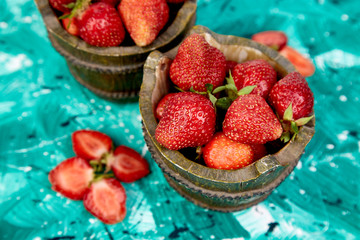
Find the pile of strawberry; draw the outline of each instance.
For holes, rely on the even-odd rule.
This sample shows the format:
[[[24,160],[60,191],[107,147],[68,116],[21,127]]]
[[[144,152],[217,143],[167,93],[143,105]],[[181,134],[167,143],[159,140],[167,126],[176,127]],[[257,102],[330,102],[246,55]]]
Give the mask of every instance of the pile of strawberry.
[[[124,188],[120,182],[130,183],[144,177],[149,174],[149,166],[147,162],[139,153],[132,149],[123,145],[117,147],[113,151],[113,143],[110,137],[100,132],[91,130],[77,130],[72,135],[72,142],[74,151],[76,156],[65,160],[51,170],[48,177],[53,190],[72,200],[82,200],[85,207],[90,213],[106,224],[114,224],[124,220],[126,213],[126,193]]]
[[[304,77],[299,72],[293,72],[279,80],[276,71],[266,60],[258,59],[239,63],[232,61],[227,61],[225,55],[219,50],[208,43],[202,35],[192,34],[184,40],[170,66],[169,77],[174,86],[179,91],[173,91],[162,98],[156,107],[155,116],[159,121],[155,131],[155,138],[162,145],[171,150],[181,150],[185,156],[191,151],[196,152],[194,161],[202,160],[206,166],[219,169],[236,169],[244,167],[259,159],[267,154],[270,143],[287,142],[296,137],[300,127],[310,121],[313,116],[308,116],[313,112],[314,97]]]
[[[50,6],[59,13],[63,26],[70,34],[78,36],[86,42],[91,45],[102,47],[118,46],[123,42],[127,32],[136,45],[142,47],[149,45],[154,41],[159,33],[168,22],[170,13],[168,3],[180,3],[186,0],[149,0],[145,1],[131,0],[49,0]]]

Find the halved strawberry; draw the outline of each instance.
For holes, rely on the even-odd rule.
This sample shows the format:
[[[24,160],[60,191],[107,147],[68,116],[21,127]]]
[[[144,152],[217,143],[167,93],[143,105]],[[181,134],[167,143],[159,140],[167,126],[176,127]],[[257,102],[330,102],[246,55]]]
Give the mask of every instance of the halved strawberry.
[[[114,174],[120,181],[130,183],[128,182],[133,182],[149,174],[150,171],[148,162],[137,152],[133,149],[126,146],[118,146],[115,150],[112,158],[109,158],[108,163],[112,170]]]
[[[315,71],[315,67],[311,60],[307,58],[300,53],[296,50],[288,46],[285,46],[279,53],[286,58],[294,65],[296,69],[302,76],[307,77],[311,76],[313,75]]]
[[[101,158],[104,154],[109,152],[112,148],[112,139],[107,135],[97,131],[93,130],[78,130],[73,133],[72,136],[73,149],[76,155],[83,158],[87,160],[97,160]]]
[[[62,162],[53,169],[50,172],[48,177],[51,184],[53,190],[60,193],[66,197],[75,200],[81,200],[94,177],[94,172],[92,168],[87,161],[79,157],[72,157]]]
[[[103,179],[94,182],[84,195],[83,202],[86,210],[103,222],[107,224],[115,224],[122,221],[126,215],[126,193],[124,188],[119,181],[113,178],[108,178],[107,179]]]
[[[287,37],[285,33],[280,31],[270,30],[269,31],[265,31],[257,33],[252,36],[252,40],[253,40],[260,43],[272,48],[278,51],[282,49],[286,46],[287,42]]]

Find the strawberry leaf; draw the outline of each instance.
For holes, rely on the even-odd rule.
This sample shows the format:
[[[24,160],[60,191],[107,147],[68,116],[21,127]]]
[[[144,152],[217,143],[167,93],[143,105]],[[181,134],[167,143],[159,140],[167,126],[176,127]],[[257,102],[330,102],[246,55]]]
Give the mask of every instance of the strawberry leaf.
[[[291,129],[293,133],[298,134],[299,130],[298,127],[295,122],[291,122]]]
[[[296,120],[295,122],[297,126],[302,126],[308,123],[314,116],[313,114],[312,116],[308,117],[304,117]]]
[[[253,85],[251,86],[247,86],[243,88],[239,91],[238,92],[238,96],[243,95],[250,94],[252,91],[256,86],[257,85]]]
[[[215,90],[214,88],[213,94],[215,94],[225,90],[226,88],[226,86],[221,86],[217,87]]]
[[[283,133],[280,138],[281,141],[285,143],[289,142],[290,140],[290,132],[283,132]]]
[[[293,120],[293,116],[292,103],[290,103],[290,104],[285,111],[283,117],[283,119],[287,121],[291,121]]]
[[[216,106],[222,109],[227,110],[230,106],[232,102],[232,99],[228,97],[222,97],[224,98],[219,98],[216,102]]]

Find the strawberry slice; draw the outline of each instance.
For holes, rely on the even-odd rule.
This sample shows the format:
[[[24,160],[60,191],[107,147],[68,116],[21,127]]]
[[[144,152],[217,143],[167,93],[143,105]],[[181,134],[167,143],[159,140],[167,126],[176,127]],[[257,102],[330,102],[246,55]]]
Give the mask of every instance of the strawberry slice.
[[[302,76],[307,77],[308,77],[313,75],[315,71],[315,67],[313,63],[296,50],[288,46],[285,46],[279,53],[286,58],[294,65],[296,69]]]
[[[120,146],[115,149],[112,159],[110,157],[108,164],[111,168],[114,174],[120,181],[130,183],[128,182],[133,182],[145,176],[150,172],[148,163],[139,153],[132,149],[126,146]]]
[[[48,177],[54,191],[61,193],[65,197],[75,200],[81,200],[83,197],[89,185],[93,178],[94,173],[92,168],[87,161],[81,158],[77,157],[72,157],[62,162],[53,169],[50,172]]]
[[[72,136],[73,149],[76,155],[83,158],[87,160],[99,160],[104,154],[109,152],[112,148],[112,139],[108,136],[100,132],[92,130],[78,130],[73,133]]]
[[[93,215],[103,222],[107,224],[115,224],[122,221],[126,215],[126,193],[124,188],[119,181],[113,178],[109,178],[103,179],[94,182],[85,194],[83,199],[83,203],[87,211],[88,211]]]
[[[252,40],[253,40],[260,43],[272,48],[278,51],[282,49],[286,46],[287,42],[287,38],[286,34],[280,31],[277,31],[272,30],[268,31],[265,31],[257,33],[252,36]]]

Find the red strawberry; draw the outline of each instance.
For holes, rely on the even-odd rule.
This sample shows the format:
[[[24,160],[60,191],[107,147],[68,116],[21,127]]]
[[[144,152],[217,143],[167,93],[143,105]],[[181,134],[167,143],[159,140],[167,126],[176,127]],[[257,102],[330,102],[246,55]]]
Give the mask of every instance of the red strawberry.
[[[65,19],[61,19],[62,24],[65,30],[70,34],[75,36],[79,36],[79,30],[76,24],[76,19],[74,18],[63,18]]]
[[[262,59],[256,59],[258,60],[253,60],[238,64],[233,68],[232,75],[236,86],[238,90],[239,90],[247,86],[251,86],[256,85],[256,88],[250,93],[260,95],[266,99],[272,87],[277,81],[277,74],[274,68],[266,61]]]
[[[82,13],[77,17],[77,24],[79,28],[79,33],[81,38],[86,42],[91,45],[102,47],[118,46],[123,40],[125,36],[125,31],[123,27],[121,19],[118,13],[115,8],[108,4],[100,2],[91,5]]]
[[[87,160],[97,160],[101,158],[105,154],[111,151],[112,147],[112,139],[108,136],[100,132],[92,130],[78,130],[73,133],[72,136],[73,149],[76,155],[83,158]]]
[[[296,72],[292,72],[287,75],[282,79],[275,84],[271,91],[269,95],[268,101],[275,109],[282,120],[286,109],[292,104],[292,110],[293,120],[296,120],[305,117],[309,116],[313,109],[314,103],[314,96],[305,79],[300,73]]]
[[[194,90],[205,92],[207,83],[213,85],[214,89],[222,84],[226,75],[226,60],[224,54],[219,50],[208,43],[203,36],[196,34],[192,34],[183,41],[179,48],[176,56],[170,67],[170,79],[180,88],[185,91],[188,91],[192,86]]]
[[[175,95],[176,95],[175,93],[172,93],[165,95],[159,102],[157,105],[155,112],[155,115],[156,119],[160,120],[162,118],[163,114],[164,111],[166,106],[169,99]]]
[[[103,2],[109,4],[114,7],[118,6],[116,5],[121,1],[119,0],[97,0],[94,2]]]
[[[230,73],[228,72],[230,71],[232,72],[234,68],[238,63],[239,62],[228,60],[226,62],[226,74]]]
[[[286,46],[287,42],[287,37],[285,33],[281,31],[277,31],[272,30],[268,31],[265,31],[257,33],[252,36],[252,40],[253,40],[260,43],[272,48],[278,51],[282,49]]]
[[[205,146],[202,150],[203,156],[205,163],[209,167],[219,169],[224,169],[228,170],[237,169],[244,167],[252,163],[254,158],[254,153],[252,148],[249,144],[245,144],[234,141],[225,136],[224,132],[217,132],[213,137]]]
[[[75,0],[49,0],[49,3],[52,8],[62,12],[65,13],[70,11],[72,9],[68,7],[69,4],[74,3],[77,1]]]
[[[296,50],[288,46],[285,46],[279,53],[286,58],[295,66],[296,70],[300,72],[304,77],[308,77],[313,75],[315,71],[315,67],[313,63]]]
[[[61,193],[65,197],[75,200],[81,200],[83,197],[92,180],[93,180],[94,172],[92,168],[87,161],[79,157],[74,157],[66,160],[62,162],[53,169],[50,172],[48,177],[54,191]]]
[[[267,151],[265,145],[261,144],[252,144],[250,145],[254,153],[254,161],[255,161],[265,156],[266,154],[267,156]]]
[[[188,147],[197,147],[206,144],[211,138],[215,130],[215,123],[216,119],[215,110],[210,100],[200,94],[189,92],[179,92],[168,101],[167,107],[155,131],[155,137],[157,141],[165,147],[171,150],[177,150]]]
[[[125,26],[131,37],[134,40],[135,44],[142,47],[151,44],[156,38],[159,33],[166,24],[169,18],[169,8],[165,0],[149,0],[145,1],[131,0],[122,0],[118,6],[118,10],[120,14]]]
[[[252,144],[261,144],[278,139],[281,135],[283,130],[281,124],[264,98],[254,94],[247,95],[241,95],[232,103],[228,109],[223,122],[223,131],[227,137],[237,142]]]
[[[109,161],[108,164],[111,168],[114,174],[120,181],[130,183],[128,182],[133,182],[149,174],[149,165],[147,161],[137,152],[129,147],[124,146],[120,146],[115,149],[113,156]]]
[[[113,178],[106,179],[102,179],[93,183],[84,196],[83,203],[86,209],[93,215],[103,222],[107,224],[115,224],[122,221],[126,215],[126,193],[123,187],[120,182]]]

